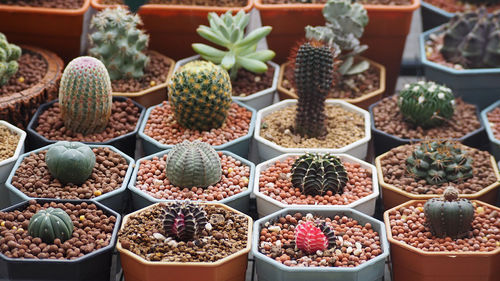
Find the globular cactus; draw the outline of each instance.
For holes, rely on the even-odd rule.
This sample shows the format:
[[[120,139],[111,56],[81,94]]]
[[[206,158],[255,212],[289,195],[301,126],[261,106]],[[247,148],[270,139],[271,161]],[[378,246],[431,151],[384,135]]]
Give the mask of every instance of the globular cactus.
[[[348,175],[340,159],[334,155],[328,154],[313,154],[307,153],[296,160],[292,166],[291,177],[291,181],[294,188],[299,188],[304,194],[314,196],[318,195],[323,196],[330,190],[333,194],[342,194],[345,187],[348,181]]]
[[[95,28],[95,31],[89,35],[91,45],[93,46],[89,51],[90,55],[97,58],[103,62],[107,69],[112,80],[127,78],[141,78],[144,74],[144,69],[150,60],[144,52],[149,42],[149,36],[136,27],[142,24],[141,20],[138,15],[133,15],[121,7],[111,9],[106,9],[96,14],[91,21],[91,28]]]
[[[204,229],[208,221],[206,213],[201,205],[196,205],[189,202],[179,202],[175,202],[165,206],[164,210],[163,225],[163,230],[167,236],[180,241],[191,241],[196,239]]]
[[[52,176],[64,184],[71,183],[78,185],[83,184],[90,176],[95,165],[96,159],[95,155],[91,148],[88,145],[78,142],[59,141],[49,148],[45,157],[45,162]]]
[[[35,237],[41,238],[44,243],[50,244],[54,243],[54,240],[58,238],[63,242],[64,242],[72,237],[74,226],[72,221],[69,215],[63,210],[59,208],[54,208],[50,207],[39,211],[30,218],[28,228],[28,232],[30,236]]]
[[[0,86],[1,86],[7,83],[11,77],[17,73],[19,66],[17,61],[20,57],[22,53],[21,48],[16,45],[8,43],[6,36],[2,33],[0,33]]]
[[[428,199],[424,206],[424,212],[426,220],[432,234],[440,238],[451,237],[452,239],[461,238],[467,235],[471,228],[471,224],[474,217],[474,208],[471,202],[463,198],[458,200],[458,191],[452,187],[448,187],[444,192],[443,197]]]
[[[221,162],[219,155],[209,144],[200,141],[188,142],[190,141],[185,141],[174,146],[172,150],[168,152],[166,164],[166,175],[170,182],[172,184],[178,187],[186,188],[197,187],[207,187],[216,183],[220,180],[222,175]]]
[[[59,91],[59,103],[61,111],[61,115],[66,128],[76,133],[80,133],[84,135],[101,132],[107,125],[111,114],[112,100],[112,92],[110,79],[106,68],[101,61],[92,57],[78,57],[70,62],[65,69],[61,79]]]
[[[459,143],[436,141],[422,142],[412,153],[412,155],[406,159],[406,168],[409,174],[418,179],[425,179],[428,184],[437,185],[450,182],[461,182],[469,178],[473,177],[473,172],[472,165],[473,159],[467,155],[466,151],[461,149],[461,145]]]
[[[173,75],[168,86],[169,101],[172,106],[177,122],[182,126],[186,128],[202,131],[208,131],[212,129],[221,127],[225,121],[232,101],[231,97],[232,93],[232,89],[229,75],[224,69],[210,62],[204,61],[192,61],[183,66]]]
[[[453,92],[445,86],[430,82],[419,81],[419,82],[408,84],[399,92],[398,103],[399,109],[405,120],[414,125],[424,128],[430,128],[438,126],[451,119],[454,113],[455,104]]]
[[[329,248],[335,247],[336,243],[336,237],[333,230],[324,223],[317,223],[310,221],[300,222],[295,228],[295,243],[297,248],[308,254],[311,254],[317,251],[323,251]]]

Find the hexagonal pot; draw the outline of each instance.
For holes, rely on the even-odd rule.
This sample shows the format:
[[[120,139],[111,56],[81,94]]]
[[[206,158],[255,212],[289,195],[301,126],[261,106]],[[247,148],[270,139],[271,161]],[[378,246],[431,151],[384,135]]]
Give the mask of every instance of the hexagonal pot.
[[[124,276],[127,281],[176,281],[180,280],[187,281],[196,281],[200,280],[209,281],[223,281],[227,280],[238,281],[244,281],[248,260],[248,253],[251,249],[252,235],[252,219],[245,215],[248,219],[248,240],[246,248],[215,262],[154,262],[148,261],[124,249],[119,240],[117,244],[117,249],[120,254],[121,265],[124,271]],[[147,210],[155,206],[160,203],[155,204],[132,213],[124,217],[122,225],[122,230],[130,217]],[[235,212],[239,212],[223,204],[217,203],[202,203],[200,204],[213,205]]]
[[[260,129],[264,117],[271,114],[276,111],[297,104],[298,100],[284,100],[258,111],[255,129],[254,139],[258,152],[261,161],[265,161],[285,153],[321,152],[326,152],[338,154],[343,153],[351,155],[357,158],[363,159],[367,156],[368,144],[371,138],[370,121],[370,116],[368,112],[343,100],[333,99],[326,99],[326,105],[341,105],[344,109],[361,114],[364,118],[365,136],[362,138],[348,145],[338,149],[324,148],[286,148],[266,139],[260,135]]]
[[[254,184],[255,165],[251,162],[229,151],[222,150],[223,154],[230,156],[250,167],[250,175],[248,185],[248,189],[242,192],[215,202],[219,202],[244,213],[249,213],[249,202]],[[155,157],[161,158],[163,155],[167,154],[169,150],[164,151],[139,159],[135,165],[128,187],[132,195],[132,206],[134,210],[140,209],[155,203],[169,201],[166,199],[158,199],[147,193],[139,189],[135,186],[138,172],[142,163],[147,160],[150,160]]]
[[[126,188],[134,167],[135,163],[133,159],[116,148],[108,145],[88,145],[92,148],[101,147],[107,148],[119,154],[126,159],[128,166],[122,185],[118,188],[110,192],[101,195],[91,200],[98,202],[115,211],[120,213],[124,211],[127,205],[128,197],[126,193]],[[17,160],[9,176],[5,185],[8,192],[8,194],[10,205],[18,204],[20,202],[38,198],[29,197],[18,189],[12,185],[12,179],[24,158],[28,156],[32,153],[36,153],[48,149],[55,144],[50,144],[52,145],[45,146],[36,150],[22,154]],[[79,201],[79,198],[74,200]]]
[[[8,130],[14,133],[19,136],[19,140],[17,145],[13,156],[4,160],[0,161],[0,184],[5,183],[12,169],[20,154],[24,153],[24,144],[26,137],[26,132],[18,128],[3,120],[0,120],[0,125],[6,126]]]
[[[500,100],[498,100],[498,101],[488,107],[481,112],[481,117],[482,123],[484,126],[486,130],[489,140],[490,152],[494,155],[497,160],[500,160],[500,140],[495,137],[492,128],[492,126],[488,119],[487,114],[493,110],[498,107],[500,107]]]
[[[422,25],[424,32],[435,27],[443,24],[449,21],[456,13],[451,13],[444,10],[422,0],[421,5],[421,9]]]
[[[389,248],[383,223],[356,210],[349,208],[341,208],[333,207],[329,209],[320,210],[309,207],[303,207],[301,208],[288,208],[272,214],[258,220],[254,223],[254,227],[252,251],[255,260],[257,276],[259,281],[333,281],[337,280],[354,281],[368,281],[383,280],[385,267],[385,260],[389,254]],[[261,226],[265,223],[274,219],[285,216],[288,214],[292,215],[298,212],[303,214],[310,213],[317,215],[332,217],[336,215],[344,215],[348,217],[356,219],[360,224],[370,223],[375,231],[379,233],[381,243],[382,253],[376,257],[354,268],[324,267],[292,267],[286,266],[259,252],[258,248],[259,246]]]
[[[458,252],[454,251],[440,252],[427,252],[406,244],[393,238],[390,225],[389,214],[391,211],[418,203],[423,203],[426,201],[412,200],[384,212],[384,220],[387,234],[391,249],[391,256],[394,281],[454,281],[458,280],[463,281],[490,281],[497,280],[500,275],[500,246],[494,252]],[[500,208],[485,203],[477,200],[473,200],[474,203],[492,208],[500,212]]]
[[[109,245],[95,251],[73,260],[32,259],[21,259],[9,258],[0,253],[0,280],[23,281],[85,281],[109,281],[113,252],[115,246],[117,234],[122,216],[98,202],[87,200],[70,200],[48,199],[36,199],[39,203],[56,202],[78,204],[84,202],[93,203],[107,215],[112,215],[116,217],[116,221]],[[1,210],[5,212],[22,209],[30,203],[25,201],[8,208]]]
[[[298,209],[304,207],[304,206],[309,207],[314,210],[328,210],[333,207],[350,208],[357,210],[368,215],[373,216],[375,209],[375,204],[379,194],[379,189],[376,170],[375,166],[366,162],[346,154],[335,154],[344,162],[355,163],[359,163],[363,168],[371,170],[372,176],[373,193],[347,205],[303,205],[295,204],[291,205],[283,203],[263,194],[260,190],[259,184],[261,172],[276,163],[276,161],[281,161],[281,162],[289,157],[303,155],[303,153],[287,153],[264,162],[257,165],[253,191],[257,201],[257,210],[259,217],[264,217],[285,208],[294,208]]]

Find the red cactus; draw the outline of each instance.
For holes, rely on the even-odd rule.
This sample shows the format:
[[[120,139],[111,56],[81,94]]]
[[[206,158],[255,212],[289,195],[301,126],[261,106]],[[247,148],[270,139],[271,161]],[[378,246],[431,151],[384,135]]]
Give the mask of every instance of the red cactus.
[[[323,251],[328,248],[329,242],[326,236],[320,228],[316,226],[313,222],[309,221],[305,222],[299,224],[295,229],[295,240],[297,248],[307,253],[313,253],[319,250]]]

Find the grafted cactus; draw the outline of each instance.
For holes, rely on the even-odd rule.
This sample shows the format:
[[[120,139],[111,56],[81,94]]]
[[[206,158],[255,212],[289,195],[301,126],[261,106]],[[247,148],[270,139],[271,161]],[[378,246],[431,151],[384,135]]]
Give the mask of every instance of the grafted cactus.
[[[177,240],[184,241],[191,241],[197,238],[205,228],[208,221],[206,213],[201,205],[196,205],[190,202],[175,202],[165,206],[164,210],[163,227],[165,234]]]
[[[307,221],[305,222],[301,222],[296,226],[295,231],[295,243],[298,249],[303,251],[308,254],[314,253],[317,251],[323,251],[330,248],[334,248],[336,244],[336,237],[333,230],[323,222],[324,223],[319,223],[311,221]]]
[[[17,61],[20,57],[22,52],[21,48],[16,45],[8,43],[6,36],[2,33],[0,33],[0,86],[1,86],[7,83],[11,77],[17,73],[19,66]]]

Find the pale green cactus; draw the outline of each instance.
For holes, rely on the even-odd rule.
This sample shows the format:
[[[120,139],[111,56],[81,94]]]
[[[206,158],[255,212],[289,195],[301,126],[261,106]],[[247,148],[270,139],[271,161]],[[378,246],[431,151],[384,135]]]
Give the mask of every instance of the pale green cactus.
[[[1,86],[7,83],[11,77],[17,73],[19,66],[17,61],[20,57],[22,52],[20,47],[16,45],[8,43],[6,36],[2,33],[0,33],[0,86]]]

